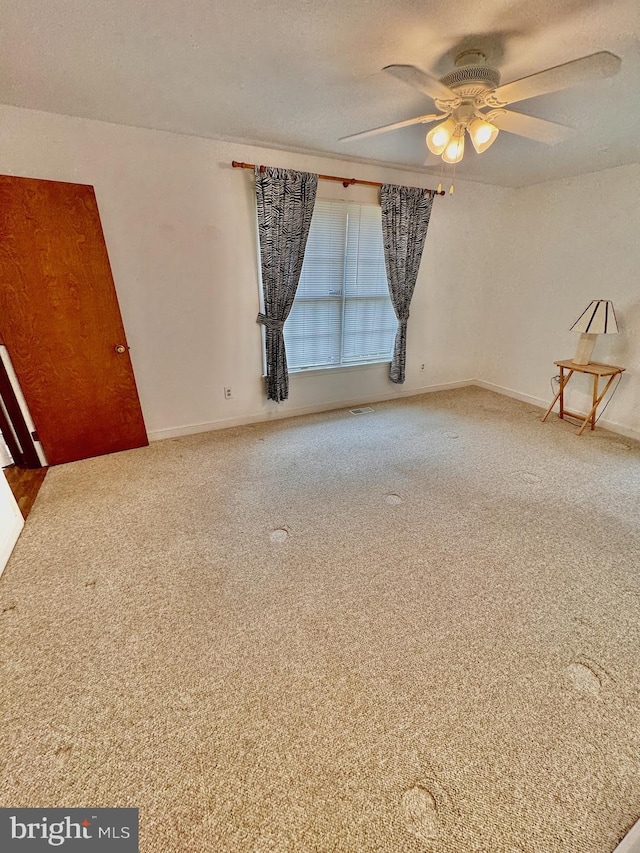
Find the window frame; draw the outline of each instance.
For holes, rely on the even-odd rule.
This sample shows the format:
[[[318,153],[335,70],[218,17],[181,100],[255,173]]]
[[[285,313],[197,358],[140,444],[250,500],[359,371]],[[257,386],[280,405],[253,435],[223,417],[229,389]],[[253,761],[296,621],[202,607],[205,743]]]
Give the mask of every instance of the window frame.
[[[340,362],[289,367],[289,374],[299,374],[320,373],[333,370],[353,370],[374,367],[384,364],[390,364],[392,360],[395,330],[391,333],[388,354],[359,360],[347,360],[344,355],[345,339],[345,314],[349,303],[353,304],[360,301],[371,303],[377,301],[384,303],[384,308],[389,308],[395,323],[396,316],[388,289],[386,277],[386,269],[384,270],[386,289],[384,293],[359,294],[361,293],[348,294],[347,281],[348,252],[347,247],[347,236],[346,232],[343,250],[343,266],[340,293],[314,296],[301,295],[299,288],[293,304],[331,302],[340,306]],[[379,202],[350,199],[339,199],[332,197],[318,198],[316,204],[320,202],[345,205],[347,209],[345,220],[345,232],[348,231],[349,216],[348,207],[353,206],[360,208],[380,208]],[[381,249],[384,254],[381,232]]]

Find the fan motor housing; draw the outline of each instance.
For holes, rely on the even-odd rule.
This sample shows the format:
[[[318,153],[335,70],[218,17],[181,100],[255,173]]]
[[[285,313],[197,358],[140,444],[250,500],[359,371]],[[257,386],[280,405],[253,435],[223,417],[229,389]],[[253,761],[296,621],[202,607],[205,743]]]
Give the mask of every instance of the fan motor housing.
[[[469,65],[458,68],[441,78],[441,82],[464,97],[474,97],[498,86],[500,82],[500,72],[495,68],[485,65]],[[464,86],[464,92],[458,91]]]

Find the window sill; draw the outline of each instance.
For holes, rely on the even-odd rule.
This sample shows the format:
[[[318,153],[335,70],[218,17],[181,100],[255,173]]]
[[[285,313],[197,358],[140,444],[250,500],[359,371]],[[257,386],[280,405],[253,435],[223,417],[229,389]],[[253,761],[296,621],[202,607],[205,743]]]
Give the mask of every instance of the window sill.
[[[337,372],[344,373],[376,368],[382,365],[391,365],[391,359],[386,359],[381,361],[361,363],[362,364],[340,365],[329,365],[320,367],[308,368],[289,369],[289,376],[294,377],[304,375],[321,375],[330,372]],[[261,378],[266,379],[267,375],[263,373]]]
[[[378,368],[382,365],[391,363],[391,359],[383,359],[383,360],[372,362],[366,362],[358,364],[336,365],[329,365],[310,368],[303,368],[293,369],[289,371],[289,376],[312,375],[319,375],[336,371],[341,373],[345,372],[360,371],[364,369],[373,369]]]

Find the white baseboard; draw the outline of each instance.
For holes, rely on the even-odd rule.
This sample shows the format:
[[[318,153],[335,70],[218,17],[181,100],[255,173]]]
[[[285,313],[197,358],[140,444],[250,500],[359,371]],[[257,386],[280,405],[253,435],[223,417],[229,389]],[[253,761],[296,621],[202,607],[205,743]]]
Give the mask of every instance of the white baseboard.
[[[171,428],[148,431],[148,437],[150,441],[154,441],[227,428],[324,412],[367,405],[399,398],[418,396],[423,394],[466,387],[475,384],[473,379],[459,381],[403,390],[362,398],[355,398],[331,401],[324,404],[270,412],[264,412],[206,423],[192,424]]]
[[[11,520],[8,531],[4,532],[0,544],[0,575],[2,575],[10,556],[17,541],[24,525],[24,521],[21,515],[17,515]],[[4,476],[1,471],[0,476]]]
[[[640,853],[640,819],[629,831],[612,853]]]
[[[546,409],[549,405],[549,401],[529,395],[488,382],[476,379],[473,383],[475,386],[501,394],[538,407]]]
[[[197,424],[188,424],[177,427],[148,431],[149,441],[155,441],[250,424],[282,419],[360,406],[402,398],[417,396],[427,393],[473,386],[479,387],[544,409],[548,407],[550,400],[535,397],[487,381],[475,379],[468,379],[416,388],[400,390],[367,397],[331,401],[323,404],[265,412]],[[598,427],[635,440],[640,440],[640,431],[631,429],[607,420],[599,420]]]
[[[551,397],[547,400],[528,395],[482,380],[476,380],[472,383],[479,387],[510,397],[546,410],[552,398]],[[636,440],[640,440],[640,431],[628,428],[624,426],[608,420],[604,419],[597,421],[597,428],[601,428],[619,435]]]

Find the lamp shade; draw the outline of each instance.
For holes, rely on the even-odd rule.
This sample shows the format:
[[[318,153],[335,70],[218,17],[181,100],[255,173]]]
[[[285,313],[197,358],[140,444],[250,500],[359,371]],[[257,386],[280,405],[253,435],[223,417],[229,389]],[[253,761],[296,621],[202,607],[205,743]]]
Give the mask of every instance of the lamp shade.
[[[612,300],[592,300],[590,303],[570,329],[572,331],[590,334],[599,334],[618,333],[618,327]]]
[[[498,128],[486,120],[479,117],[474,117],[468,126],[468,131],[475,149],[478,154],[482,153],[488,149],[496,139],[499,132]]]
[[[462,160],[464,153],[464,136],[465,130],[463,126],[459,126],[446,147],[442,154],[442,160],[448,164],[456,164]]]
[[[429,150],[436,155],[441,155],[447,146],[456,128],[456,122],[451,117],[435,127],[426,134],[426,143]]]

